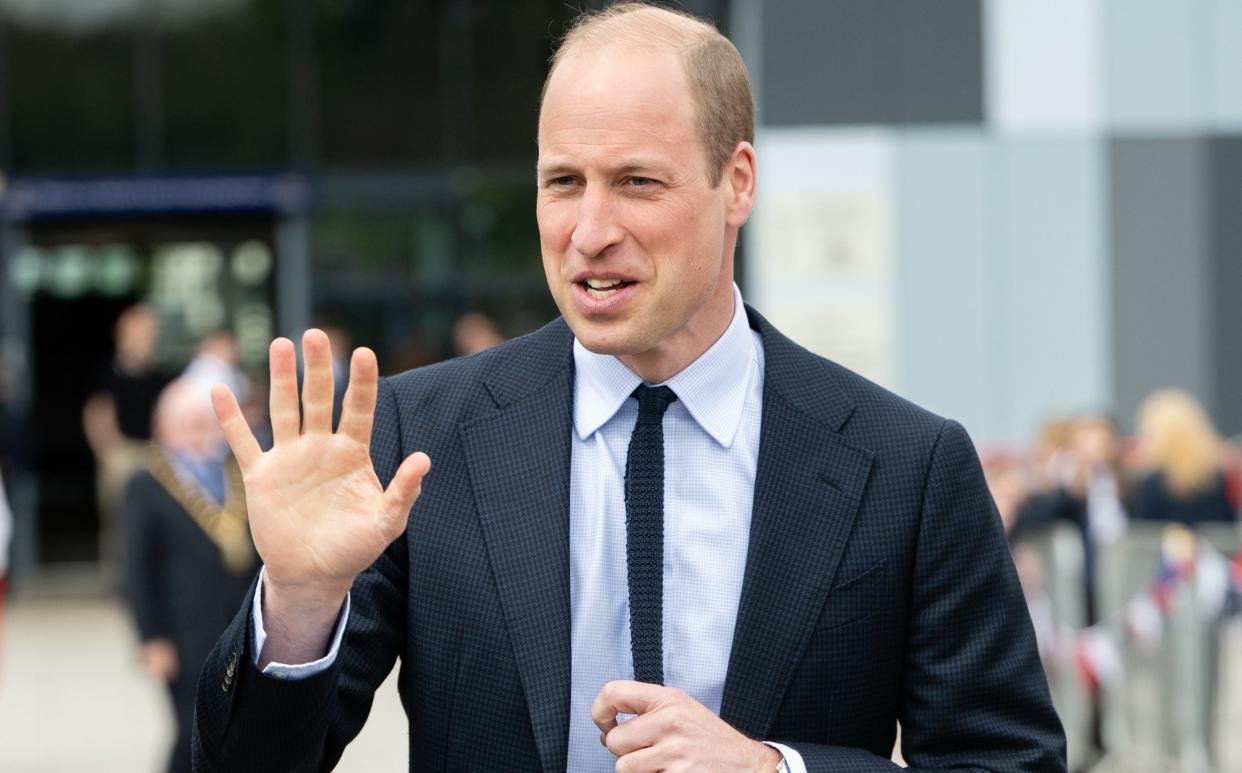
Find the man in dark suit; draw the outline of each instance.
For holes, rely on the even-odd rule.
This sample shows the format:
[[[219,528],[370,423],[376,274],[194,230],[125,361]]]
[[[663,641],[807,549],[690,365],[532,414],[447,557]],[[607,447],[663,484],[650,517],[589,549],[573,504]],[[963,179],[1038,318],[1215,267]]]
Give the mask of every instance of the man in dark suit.
[[[331,382],[327,341],[317,330],[306,333],[301,429],[292,342],[278,339],[271,349],[273,450],[262,453],[226,389],[214,392],[217,414],[244,472],[252,529],[266,568],[253,595],[218,644],[200,679],[195,758],[199,770],[329,770],[366,718],[373,692],[400,656],[400,693],[409,718],[410,770],[521,771],[884,771],[900,719],[905,759],[918,769],[1064,770],[1064,740],[1041,672],[1033,635],[1001,529],[970,442],[959,426],[931,415],[792,343],[742,303],[731,273],[737,234],[753,205],[756,177],[749,85],[737,50],[706,23],[668,11],[624,5],[578,23],[554,57],[540,112],[537,216],[547,280],[564,318],[482,354],[377,382],[374,355],[355,351],[339,432],[331,433]]]
[[[235,463],[221,455],[223,440],[211,410],[207,390],[179,378],[162,391],[153,418],[153,443],[147,448],[145,466],[129,480],[123,499],[122,522],[125,539],[122,557],[123,587],[141,639],[139,654],[144,669],[168,687],[173,702],[176,734],[167,769],[172,773],[191,770],[191,735],[197,677],[209,652],[245,595],[258,567],[246,524],[245,496]]]

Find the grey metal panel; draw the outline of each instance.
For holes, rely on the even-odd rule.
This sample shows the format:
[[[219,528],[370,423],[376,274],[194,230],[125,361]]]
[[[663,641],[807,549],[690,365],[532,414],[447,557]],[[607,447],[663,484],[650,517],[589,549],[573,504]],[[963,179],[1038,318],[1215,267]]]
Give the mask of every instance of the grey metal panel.
[[[932,122],[977,123],[983,120],[982,0],[940,0],[935,3],[902,2],[897,0],[771,0],[763,4],[760,91],[763,96],[765,126]]]
[[[1113,279],[1114,311],[1113,315],[1115,404],[1124,425],[1131,428],[1137,404],[1151,391],[1168,386],[1182,387],[1197,395],[1216,416],[1215,392],[1211,377],[1212,365],[1209,281],[1206,140],[1198,138],[1133,138],[1113,140],[1110,151],[1111,233],[1114,264]]]
[[[1242,136],[1217,137],[1209,142],[1212,214],[1212,271],[1213,315],[1210,322],[1210,329],[1214,336],[1212,358],[1215,368],[1215,392],[1218,398],[1214,415],[1220,429],[1230,436],[1242,434]]]
[[[763,0],[732,0],[729,9],[729,36],[741,55],[749,73],[755,105],[755,121],[757,126],[763,124],[762,54]]]
[[[898,62],[897,79],[891,84],[898,99],[895,109],[896,121],[903,123],[941,122],[956,123],[981,123],[984,118],[984,87],[983,32],[981,0],[939,0],[935,2],[914,2],[899,0],[891,3],[895,35],[891,47],[885,52]]]

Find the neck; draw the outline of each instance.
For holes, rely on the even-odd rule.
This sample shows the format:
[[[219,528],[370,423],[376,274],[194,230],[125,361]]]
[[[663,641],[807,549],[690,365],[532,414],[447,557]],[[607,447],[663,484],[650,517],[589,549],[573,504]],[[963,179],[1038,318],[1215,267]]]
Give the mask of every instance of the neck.
[[[122,350],[117,352],[116,357],[116,363],[124,372],[137,375],[144,372],[149,368],[150,360],[142,356],[137,356]]]
[[[735,308],[732,280],[721,281],[725,294],[721,300],[716,299],[704,309],[702,318],[693,320],[672,336],[649,350],[633,354],[616,356],[619,361],[649,384],[660,384],[675,376],[698,359],[721,338],[732,322]]]

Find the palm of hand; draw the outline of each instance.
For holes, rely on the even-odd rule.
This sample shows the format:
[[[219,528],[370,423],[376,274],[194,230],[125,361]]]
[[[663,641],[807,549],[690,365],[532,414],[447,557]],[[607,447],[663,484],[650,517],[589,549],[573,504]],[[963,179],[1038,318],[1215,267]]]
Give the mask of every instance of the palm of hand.
[[[323,580],[347,585],[399,535],[383,517],[383,490],[373,470],[367,448],[353,439],[335,435],[302,437],[265,455],[245,478],[252,536],[274,582],[291,585]]]
[[[213,400],[221,426],[243,473],[251,532],[271,585],[316,594],[339,594],[401,534],[429,463],[425,454],[414,453],[400,466],[386,491],[374,472],[368,449],[377,385],[377,367],[373,353],[365,349],[356,350],[351,362],[351,378],[337,433],[331,431],[332,379],[328,342],[322,331],[312,330],[303,338],[306,372],[299,417],[296,373],[292,342],[278,338],[271,346],[271,412],[274,444],[270,451],[262,453],[230,392],[220,385],[213,390]]]

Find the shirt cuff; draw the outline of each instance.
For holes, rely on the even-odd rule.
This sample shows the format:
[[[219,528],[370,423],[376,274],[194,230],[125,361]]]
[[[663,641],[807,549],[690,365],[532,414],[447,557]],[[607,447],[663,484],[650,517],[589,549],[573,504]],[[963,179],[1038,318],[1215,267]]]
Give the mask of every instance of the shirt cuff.
[[[328,652],[322,658],[303,664],[285,664],[271,661],[263,668],[262,673],[279,679],[301,679],[311,677],[328,669],[335,661],[343,635],[350,607],[350,596],[348,592],[336,624]],[[267,634],[263,623],[262,610],[263,584],[265,576],[265,567],[261,567],[252,608],[252,615],[254,639],[254,662],[257,667]]]
[[[781,753],[788,768],[791,773],[808,773],[805,764],[798,752],[792,748],[776,742],[764,741],[765,744],[775,749]]]

